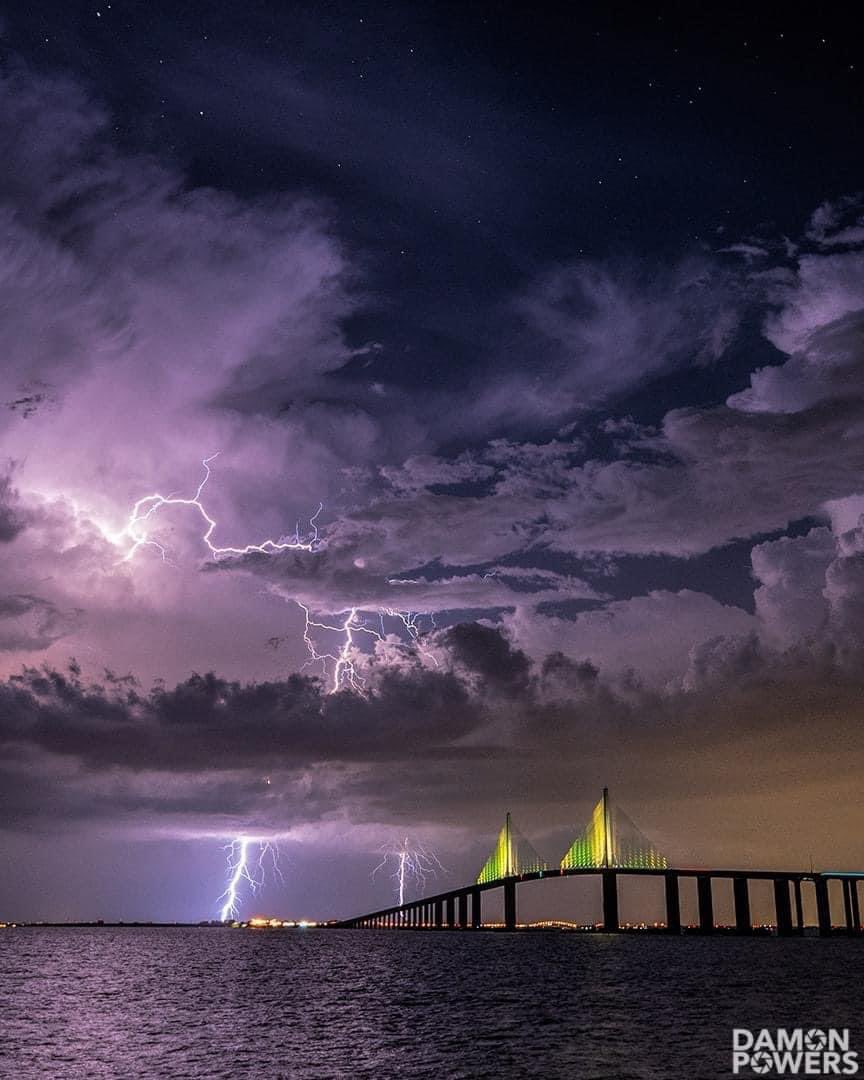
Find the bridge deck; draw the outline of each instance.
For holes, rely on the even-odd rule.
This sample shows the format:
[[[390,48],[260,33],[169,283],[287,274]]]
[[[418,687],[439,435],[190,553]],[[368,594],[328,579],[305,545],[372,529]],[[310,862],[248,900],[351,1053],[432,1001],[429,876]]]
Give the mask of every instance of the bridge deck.
[[[789,884],[807,881],[826,883],[831,880],[864,881],[864,871],[829,871],[825,872],[710,868],[702,867],[632,868],[611,866],[605,867],[556,868],[530,872],[484,882],[477,882],[444,892],[349,918],[339,922],[337,926],[352,927],[359,923],[413,910],[423,905],[444,905],[457,899],[493,889],[549,878],[604,875],[657,877],[669,879],[687,878],[708,879],[763,880]]]

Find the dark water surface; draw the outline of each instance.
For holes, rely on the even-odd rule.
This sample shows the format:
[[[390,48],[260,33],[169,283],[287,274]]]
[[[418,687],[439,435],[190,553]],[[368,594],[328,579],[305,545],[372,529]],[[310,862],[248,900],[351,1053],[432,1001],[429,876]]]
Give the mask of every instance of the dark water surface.
[[[313,931],[252,932],[221,929],[17,929],[0,931],[0,1075],[4,1078],[259,1078],[537,1078],[710,1080],[731,1075],[731,1027],[850,1027],[853,1047],[863,1051],[864,941],[689,939],[541,933],[437,933],[382,931]]]

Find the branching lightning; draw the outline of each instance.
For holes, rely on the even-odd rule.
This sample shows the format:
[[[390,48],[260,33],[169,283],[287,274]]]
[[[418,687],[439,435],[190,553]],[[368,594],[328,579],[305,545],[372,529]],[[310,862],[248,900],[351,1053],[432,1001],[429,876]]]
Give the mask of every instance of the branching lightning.
[[[415,842],[413,846],[407,835],[399,844],[386,844],[381,847],[383,858],[372,872],[373,879],[378,872],[392,866],[391,878],[399,907],[405,903],[407,887],[413,886],[421,896],[428,877],[435,877],[438,872],[447,873],[446,869],[440,862],[436,854],[425,846]]]
[[[281,881],[283,880],[278,861],[278,846],[271,840],[258,840],[241,835],[229,842],[225,847],[229,879],[226,889],[217,900],[217,904],[221,904],[220,920],[224,922],[238,918],[240,906],[240,894],[244,881],[253,895],[264,884],[268,870]],[[253,860],[250,856],[250,849],[257,845],[257,857]]]
[[[335,617],[343,621],[335,624],[321,622],[312,617],[309,607],[298,600],[294,600],[303,612],[305,621],[303,639],[310,657],[305,666],[312,664],[320,664],[321,674],[327,676],[328,664],[332,664],[329,693],[334,693],[342,689],[350,689],[360,693],[365,687],[365,680],[358,671],[355,659],[356,640],[355,635],[364,634],[376,641],[385,642],[389,636],[384,626],[384,617],[389,616],[398,619],[402,624],[414,648],[439,666],[437,658],[422,647],[418,613],[402,612],[387,608],[378,610],[379,630],[370,625],[355,606],[337,613]],[[313,629],[332,632],[343,635],[340,647],[334,652],[321,652],[311,633]],[[429,616],[431,624],[435,626],[434,617]]]
[[[202,538],[213,557],[240,556],[256,553],[270,554],[287,550],[298,550],[313,552],[319,548],[317,519],[323,509],[322,503],[310,520],[311,537],[305,541],[300,539],[298,526],[293,539],[282,535],[277,539],[268,538],[242,547],[216,546],[211,539],[218,524],[208,513],[201,501],[201,496],[211,476],[210,463],[219,455],[219,451],[202,460],[204,474],[192,498],[154,493],[144,496],[135,503],[123,530],[111,539],[116,543],[129,542],[129,549],[120,561],[129,562],[140,548],[146,546],[155,548],[164,560],[167,556],[167,549],[145,531],[146,525],[157,511],[166,506],[194,507],[206,525]]]

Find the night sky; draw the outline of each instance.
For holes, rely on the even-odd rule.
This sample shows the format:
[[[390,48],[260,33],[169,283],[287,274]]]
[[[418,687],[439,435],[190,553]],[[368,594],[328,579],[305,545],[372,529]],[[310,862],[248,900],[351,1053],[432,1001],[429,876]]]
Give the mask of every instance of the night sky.
[[[393,888],[381,852],[405,839],[438,854],[442,889],[474,877],[507,811],[547,858],[559,860],[604,787],[676,865],[861,868],[864,752],[864,138],[860,39],[843,10],[799,16],[770,5],[131,3],[6,5],[0,32],[0,918],[217,918],[231,838],[279,843],[282,880],[269,869],[257,898],[244,886],[240,911],[327,918],[389,903]]]

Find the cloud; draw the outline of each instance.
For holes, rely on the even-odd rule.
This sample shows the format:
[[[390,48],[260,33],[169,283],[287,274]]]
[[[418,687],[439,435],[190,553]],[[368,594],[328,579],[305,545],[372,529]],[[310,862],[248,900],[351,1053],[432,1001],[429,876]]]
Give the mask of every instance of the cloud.
[[[739,608],[720,604],[709,596],[689,590],[676,592],[654,591],[622,601],[614,601],[567,619],[533,614],[522,610],[504,618],[504,624],[518,644],[538,662],[558,649],[567,656],[588,661],[609,679],[629,673],[643,686],[660,689],[686,672],[694,643],[710,638],[746,634],[754,629],[754,618]]]
[[[461,623],[444,632],[440,639],[442,646],[449,651],[455,669],[461,673],[463,678],[468,677],[479,690],[516,698],[526,697],[530,689],[530,676],[531,662],[523,650],[515,648],[500,630],[475,623]]]
[[[114,831],[166,837],[289,833],[300,826],[341,822],[342,833],[384,822],[481,827],[517,801],[521,821],[565,822],[576,790],[591,791],[606,782],[625,793],[629,804],[657,804],[671,828],[677,805],[694,807],[767,784],[780,806],[791,805],[820,777],[842,786],[863,764],[859,735],[862,672],[838,665],[829,651],[770,649],[753,634],[718,637],[694,649],[686,678],[662,689],[641,686],[626,676],[608,676],[588,661],[556,653],[533,665],[499,629],[468,625],[443,632],[439,643],[447,664],[440,670],[380,665],[367,694],[323,695],[313,680],[295,676],[277,683],[244,686],[209,675],[150,692],[110,675],[100,687],[83,683],[78,672],[30,671],[0,686],[1,801],[6,828],[53,832],[86,819]],[[755,847],[752,858],[765,859],[765,851]],[[791,859],[785,847],[773,859]]]
[[[864,243],[864,213],[862,213],[862,200],[860,195],[851,195],[823,203],[813,212],[807,231],[807,238],[823,247],[832,247]]]
[[[433,542],[417,556],[430,558],[445,545],[463,561],[501,558],[516,551],[549,548],[559,553],[692,556],[731,541],[785,528],[791,520],[823,514],[823,504],[857,494],[862,466],[860,401],[864,392],[864,251],[802,252],[793,266],[749,274],[753,301],[764,305],[764,337],[786,360],[751,371],[748,387],[729,396],[725,405],[678,407],[667,412],[656,430],[616,421],[583,422],[574,438],[540,442],[499,440],[449,459],[427,455],[381,471],[389,489],[352,514],[355,524],[399,520],[404,532]],[[637,328],[643,311],[651,310],[652,292],[649,287],[638,304],[631,296],[611,323],[639,353],[640,334],[627,321],[631,306]],[[543,392],[554,414],[567,392],[566,376],[551,378]],[[661,332],[656,352],[674,363],[674,350]],[[596,349],[611,366],[616,349],[607,344]],[[501,393],[514,390],[503,376]],[[740,297],[735,311],[743,318],[744,307]],[[705,328],[697,314],[693,326]],[[629,379],[627,363],[621,379]]]
[[[634,262],[606,265],[584,262],[549,272],[518,304],[535,338],[529,348],[542,349],[546,378],[555,386],[554,405],[549,394],[546,399],[556,413],[591,405],[677,367],[709,364],[720,360],[737,329],[742,306],[734,278],[710,260],[692,257],[670,267],[647,266]]]
[[[84,610],[83,620],[67,624],[68,648],[152,674],[179,676],[177,638],[200,643],[212,663],[235,656],[211,622],[214,589],[194,580],[203,553],[198,523],[181,511],[163,516],[172,560],[160,575],[146,555],[134,567],[118,565],[123,552],[113,542],[136,499],[156,489],[194,494],[204,455],[223,451],[206,497],[224,538],[289,534],[342,489],[344,466],[379,454],[381,426],[345,393],[326,395],[326,380],[351,358],[340,324],[358,305],[355,273],[322,203],[290,192],[248,199],[193,185],[175,168],[152,156],[117,149],[108,113],[74,81],[9,65],[0,72],[0,267],[0,346],[4,359],[0,393],[0,458],[15,461],[14,477],[0,480],[0,541],[10,546],[10,558],[0,569],[0,594],[39,597],[58,611]],[[238,625],[262,623],[249,663],[260,671],[263,642],[276,630],[272,601],[225,586]],[[64,645],[50,632],[51,659],[62,663]],[[153,631],[157,611],[169,634]]]
[[[750,387],[730,397],[727,403],[733,408],[749,412],[798,413],[824,402],[849,400],[860,396],[864,385],[864,251],[854,250],[841,253],[801,255],[794,274],[788,277],[774,291],[774,298],[780,305],[779,310],[766,320],[765,336],[789,358],[781,366],[759,368],[750,376]]]
[[[276,761],[285,769],[320,761],[362,761],[436,752],[470,732],[478,721],[463,686],[451,673],[416,669],[410,673],[387,669],[379,671],[373,694],[326,695],[313,678],[296,675],[278,683],[238,684],[210,675],[191,677],[170,690],[158,688],[143,694],[135,684],[107,673],[106,685],[83,683],[76,668],[67,673],[29,668],[3,685],[2,739],[5,744],[26,744],[51,754],[72,756],[93,768],[210,771],[219,760],[231,761],[231,768],[263,767]]]
[[[0,596],[0,651],[41,651],[73,630],[78,624],[78,612],[64,613],[48,601],[37,596],[20,595]]]
[[[506,456],[497,452],[493,477],[485,479],[483,490],[456,495],[438,490],[447,462],[438,461],[434,489],[398,475],[394,495],[383,494],[350,513],[332,530],[334,539],[373,561],[383,551],[390,575],[432,561],[445,552],[451,565],[495,563],[514,553],[548,549],[563,554],[649,555],[693,556],[734,540],[785,528],[792,520],[821,515],[826,501],[847,497],[858,490],[864,459],[859,432],[861,421],[858,400],[851,398],[787,416],[744,412],[724,406],[709,409],[683,408],[668,412],[659,431],[639,434],[626,441],[620,458],[589,457],[557,441],[545,444],[508,444]],[[454,476],[465,477],[463,460],[454,460]]]
[[[24,524],[19,515],[17,493],[11,486],[11,475],[0,476],[0,543],[9,543],[24,529]]]
[[[176,483],[203,456],[221,448],[231,462],[232,480],[271,483],[302,449],[306,428],[325,407],[308,403],[313,416],[303,417],[304,403],[321,389],[320,378],[341,367],[349,356],[339,323],[354,308],[350,267],[321,204],[290,194],[243,200],[211,189],[189,187],[179,173],[151,157],[120,152],[110,143],[108,117],[75,83],[16,70],[0,79],[0,145],[4,152],[0,190],[0,212],[5,220],[0,291],[5,312],[2,331],[6,402],[5,443],[21,461],[20,485],[94,499],[102,510],[110,497],[122,502],[156,482]],[[324,437],[307,459],[310,482],[323,489],[320,469],[329,455]],[[279,423],[279,414],[292,399],[298,423]]]
[[[785,537],[755,546],[751,553],[753,573],[759,584],[755,592],[756,615],[761,624],[761,634],[776,645],[789,644],[800,638],[813,638],[827,631],[828,607],[824,594],[827,568],[836,555],[836,541],[830,529],[823,527],[811,530],[803,537]]]

